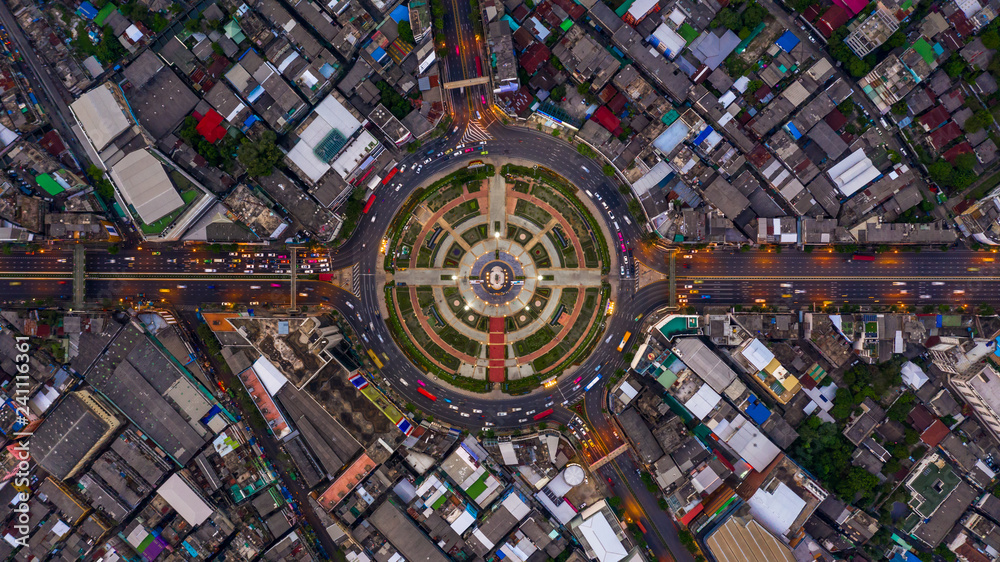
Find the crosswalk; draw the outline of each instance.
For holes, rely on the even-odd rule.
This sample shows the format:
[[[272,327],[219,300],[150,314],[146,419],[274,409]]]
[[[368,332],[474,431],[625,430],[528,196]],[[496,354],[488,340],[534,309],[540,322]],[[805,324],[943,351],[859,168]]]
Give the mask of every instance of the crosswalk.
[[[360,264],[355,263],[352,267],[352,293],[358,298],[360,298],[361,286],[361,275]]]
[[[471,142],[475,142],[492,140],[494,138],[476,121],[470,121],[462,137],[462,143]]]

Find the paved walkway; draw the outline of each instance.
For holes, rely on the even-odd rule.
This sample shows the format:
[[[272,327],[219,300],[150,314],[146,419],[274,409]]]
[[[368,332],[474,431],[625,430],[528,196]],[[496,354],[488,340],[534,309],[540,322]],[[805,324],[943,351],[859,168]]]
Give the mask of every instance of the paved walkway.
[[[543,286],[579,286],[586,287],[601,286],[603,275],[600,269],[539,269],[537,274],[541,276],[552,276],[553,280],[549,281],[544,279],[538,283]]]
[[[494,236],[494,232],[499,232],[501,237],[506,235],[507,211],[507,197],[508,193],[506,181],[502,175],[498,173],[489,179],[488,203],[489,229],[490,236]],[[499,229],[494,228],[499,222]]]
[[[581,243],[576,233],[565,218],[546,202],[532,195],[512,191],[508,203],[509,214],[513,215],[516,205],[517,199],[523,199],[532,203],[548,213],[562,227],[565,234],[570,240],[578,257],[578,261],[582,264],[584,255],[582,249]],[[550,253],[550,260],[555,260],[558,264],[558,257],[554,254]],[[542,236],[542,240],[547,240],[547,236]]]
[[[416,267],[419,250],[424,245],[427,235],[436,227],[438,222],[445,213],[455,207],[467,201],[474,199],[480,199],[479,204],[481,209],[486,199],[478,192],[471,194],[464,192],[461,196],[447,203],[437,211],[430,215],[424,223],[414,243],[410,258],[410,263],[409,267]],[[416,213],[422,217],[426,215],[426,204],[419,205],[425,211]]]

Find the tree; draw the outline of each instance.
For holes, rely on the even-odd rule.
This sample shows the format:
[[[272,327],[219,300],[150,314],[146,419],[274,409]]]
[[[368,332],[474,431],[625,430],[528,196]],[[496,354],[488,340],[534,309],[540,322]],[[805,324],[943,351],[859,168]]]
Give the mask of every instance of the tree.
[[[967,172],[968,171],[972,171],[978,161],[976,157],[973,153],[963,153],[954,158],[954,166],[957,171]]]
[[[566,87],[564,84],[560,84],[551,89],[551,94],[552,98],[556,101],[560,101],[564,99],[566,95]]]
[[[990,29],[981,34],[980,38],[985,48],[993,50],[1000,48],[1000,33],[995,29]]]
[[[942,158],[928,166],[928,171],[932,180],[939,184],[947,186],[951,184],[952,178],[954,171],[952,165]]]
[[[904,45],[906,41],[906,35],[901,31],[896,31],[887,39],[883,45],[883,49],[890,50],[900,47]]]
[[[262,177],[270,175],[275,167],[283,158],[283,154],[277,146],[275,133],[271,131],[264,131],[259,141],[253,141],[248,138],[243,140],[237,152],[237,158],[251,177]]]
[[[906,392],[897,399],[889,409],[887,412],[887,417],[891,420],[899,422],[903,422],[913,407],[916,397],[911,392]]]
[[[114,255],[118,254],[120,250],[118,246],[116,245],[112,245],[108,247],[108,250],[109,254]]]
[[[856,406],[853,395],[848,388],[838,388],[834,399],[833,406],[829,412],[832,417],[838,420],[846,420],[851,414]]]
[[[895,115],[905,116],[908,112],[908,107],[905,101],[901,100],[891,106],[891,112]]]
[[[871,68],[867,62],[855,56],[853,58],[849,58],[846,63],[847,70],[854,78],[861,78],[870,72]]]
[[[202,29],[202,20],[199,18],[193,18],[186,21],[183,27],[188,31],[192,33],[200,32]]]
[[[596,152],[586,144],[580,143],[577,147],[578,152],[585,157],[589,158],[593,158],[596,156]]]
[[[790,0],[786,3],[795,11],[801,13],[807,10],[809,7],[819,3],[818,0]]]
[[[589,82],[583,82],[577,86],[577,92],[581,95],[586,95],[590,91],[591,85]]]
[[[962,75],[968,68],[966,61],[955,51],[946,61],[943,66],[944,69],[950,78],[956,78]]]
[[[764,85],[763,81],[758,79],[754,79],[749,82],[747,87],[747,91],[751,94],[755,93],[757,91]]]
[[[397,26],[398,35],[400,39],[412,45],[416,42],[413,34],[411,26],[409,22],[405,20],[399,22]]]
[[[615,169],[612,165],[608,164],[603,166],[602,170],[604,174],[605,175],[609,177],[614,177],[616,173]]]
[[[967,133],[972,133],[977,132],[986,127],[988,127],[994,123],[994,118],[991,112],[985,109],[983,109],[972,113],[974,114],[965,121],[964,128]]]

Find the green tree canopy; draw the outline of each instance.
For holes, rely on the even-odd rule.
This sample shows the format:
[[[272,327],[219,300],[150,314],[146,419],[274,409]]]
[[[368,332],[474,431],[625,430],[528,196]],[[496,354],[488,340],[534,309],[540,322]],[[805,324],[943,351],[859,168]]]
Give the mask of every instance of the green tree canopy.
[[[248,174],[252,177],[262,177],[270,175],[275,167],[283,158],[283,154],[277,146],[275,133],[271,131],[265,131],[259,140],[255,141],[248,138],[244,139],[237,152],[237,157],[240,163],[245,167]]]
[[[406,20],[402,20],[397,26],[398,35],[400,39],[411,44],[415,44],[415,40],[410,23]]]

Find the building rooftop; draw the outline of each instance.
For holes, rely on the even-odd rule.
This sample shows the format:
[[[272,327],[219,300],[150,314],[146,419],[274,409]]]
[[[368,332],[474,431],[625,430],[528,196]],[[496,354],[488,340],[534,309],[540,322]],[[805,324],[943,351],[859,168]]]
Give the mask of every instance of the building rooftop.
[[[35,430],[31,440],[31,457],[47,472],[58,479],[64,479],[71,475],[74,468],[96,446],[113,426],[89,409],[84,401],[74,393],[70,393],[54,408],[50,412],[40,426]]]
[[[106,147],[119,135],[129,128],[130,123],[117,102],[108,85],[103,85],[83,94],[75,101],[70,106],[90,140],[99,152]]]
[[[736,377],[736,373],[713,351],[698,338],[677,338],[674,342],[674,350],[677,355],[688,367],[708,384],[716,393],[722,393]]]
[[[127,203],[134,207],[142,221],[147,224],[153,224],[159,219],[182,207],[184,203],[159,160],[146,150],[138,150],[127,155],[112,167],[111,176]]]
[[[765,529],[751,517],[739,517],[731,515],[705,538],[705,543],[713,557],[719,562],[794,562],[795,558],[788,547]]]
[[[628,438],[635,444],[635,449],[646,464],[651,464],[663,456],[663,451],[646,423],[634,408],[627,408],[617,416]]]
[[[401,511],[392,500],[385,500],[372,514],[367,520],[408,560],[418,562],[448,562],[449,558],[416,526],[414,522]]]

